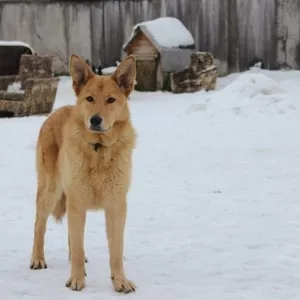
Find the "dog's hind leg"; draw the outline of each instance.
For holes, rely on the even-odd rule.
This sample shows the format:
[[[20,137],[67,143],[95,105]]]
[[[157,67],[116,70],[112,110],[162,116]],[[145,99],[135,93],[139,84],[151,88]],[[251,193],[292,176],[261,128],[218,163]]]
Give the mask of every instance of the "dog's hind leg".
[[[59,186],[54,182],[45,182],[39,183],[38,186],[36,200],[36,213],[34,233],[34,240],[30,265],[30,269],[42,269],[47,268],[44,252],[44,241],[47,221],[49,216],[53,211],[59,201],[61,201],[62,196],[62,191]]]

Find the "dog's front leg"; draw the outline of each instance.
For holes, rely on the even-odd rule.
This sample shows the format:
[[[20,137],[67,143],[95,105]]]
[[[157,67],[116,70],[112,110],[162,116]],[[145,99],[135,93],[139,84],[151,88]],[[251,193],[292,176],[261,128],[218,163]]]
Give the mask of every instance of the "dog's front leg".
[[[126,278],[126,277],[123,265],[123,249],[124,231],[126,220],[127,207],[126,202],[126,197],[122,197],[121,199],[113,199],[109,205],[105,209],[106,227],[107,235],[110,257],[111,279],[113,284],[114,290],[118,292],[129,293],[135,291],[136,287],[134,283]]]
[[[70,199],[70,201],[67,200],[67,212],[69,235],[70,242],[71,264],[71,275],[69,279],[65,285],[75,291],[81,291],[85,286],[85,265],[84,242],[84,230],[86,218],[86,210],[81,207],[77,207],[70,202],[76,199]],[[74,203],[80,203],[80,201],[74,201]]]

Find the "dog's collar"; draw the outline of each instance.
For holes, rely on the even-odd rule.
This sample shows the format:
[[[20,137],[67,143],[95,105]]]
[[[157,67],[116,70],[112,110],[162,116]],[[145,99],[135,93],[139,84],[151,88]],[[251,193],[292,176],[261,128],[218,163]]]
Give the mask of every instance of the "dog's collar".
[[[104,147],[104,145],[103,144],[99,142],[93,143],[90,142],[89,145],[93,147],[94,151],[97,152],[98,150],[99,149]]]

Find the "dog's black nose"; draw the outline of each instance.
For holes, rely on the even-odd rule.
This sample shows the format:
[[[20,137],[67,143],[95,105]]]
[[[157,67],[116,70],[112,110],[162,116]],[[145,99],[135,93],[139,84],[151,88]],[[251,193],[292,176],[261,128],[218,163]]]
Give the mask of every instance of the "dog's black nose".
[[[90,122],[92,126],[97,127],[101,124],[102,120],[102,119],[99,115],[95,115],[90,118]]]

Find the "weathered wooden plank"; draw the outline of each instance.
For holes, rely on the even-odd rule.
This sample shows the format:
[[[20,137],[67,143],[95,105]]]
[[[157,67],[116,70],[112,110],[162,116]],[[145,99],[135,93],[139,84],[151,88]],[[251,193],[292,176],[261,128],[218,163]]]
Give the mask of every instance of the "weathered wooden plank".
[[[104,67],[114,65],[116,65],[116,61],[120,59],[121,53],[121,49],[124,38],[122,27],[124,23],[124,16],[121,14],[120,1],[107,1],[104,3],[103,16],[103,26],[104,34],[103,38],[104,40]]]
[[[91,40],[92,42],[91,33],[91,9],[89,5],[85,4],[70,4],[66,6],[65,12],[67,31],[67,36],[68,56],[72,53],[82,56],[91,61],[92,55],[92,47]]]
[[[92,57],[91,61],[95,66],[97,68],[104,65],[105,59],[105,50],[104,27],[104,13],[103,9],[104,5],[102,1],[97,3],[93,4],[90,9],[91,9],[91,37]]]
[[[240,69],[242,70],[246,69],[249,65],[258,60],[262,60],[266,66],[270,67],[271,63],[272,53],[275,49],[271,47],[273,41],[272,30],[275,30],[275,1],[266,1],[254,0],[250,1],[236,0],[237,4],[238,18],[237,18],[239,29],[239,55]],[[267,53],[265,49],[268,49]]]
[[[297,0],[277,0],[277,20],[276,18],[277,28],[276,35],[277,65],[288,68],[300,68],[300,29],[299,25],[300,21],[300,2]]]
[[[238,16],[239,12],[237,6],[237,0],[228,0],[228,55],[228,64],[229,72],[236,72],[239,70],[240,66],[240,38],[241,34],[240,32]]]

